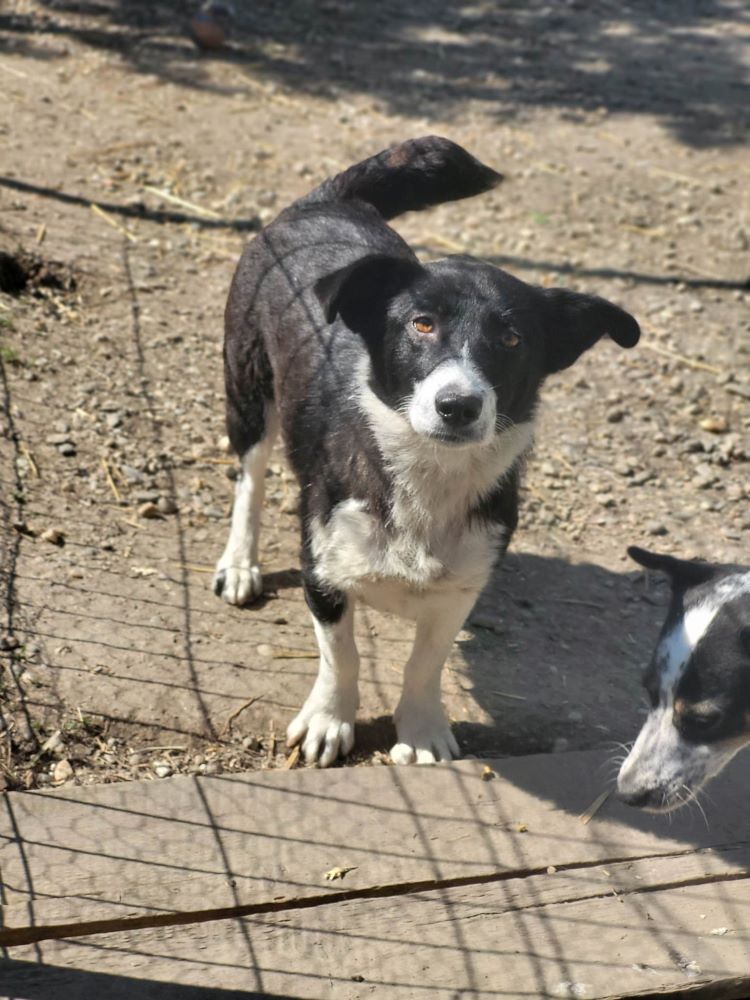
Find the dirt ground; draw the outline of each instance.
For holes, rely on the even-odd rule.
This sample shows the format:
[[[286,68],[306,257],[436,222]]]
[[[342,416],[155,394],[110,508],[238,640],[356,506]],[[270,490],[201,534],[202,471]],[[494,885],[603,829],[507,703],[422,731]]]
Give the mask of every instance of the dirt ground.
[[[327,175],[399,139],[431,131],[446,134],[507,175],[504,184],[485,197],[398,220],[397,227],[425,257],[469,250],[530,281],[584,289],[612,298],[636,314],[645,333],[640,347],[626,354],[605,341],[546,386],[538,445],[526,477],[521,524],[510,552],[459,637],[443,681],[446,705],[465,753],[501,755],[595,747],[633,739],[643,710],[639,679],[664,614],[665,586],[635,569],[623,552],[632,542],[690,556],[750,562],[750,155],[750,12],[741,0],[468,3],[265,0],[238,4],[229,47],[216,55],[198,52],[186,32],[186,6],[173,0],[8,0],[0,13],[0,249],[13,257],[0,262],[0,405],[2,769],[7,788],[283,766],[283,732],[317,670],[314,640],[299,585],[295,488],[279,453],[271,467],[262,551],[267,592],[251,609],[230,609],[210,593],[210,573],[227,533],[234,463],[222,449],[221,310],[242,244],[260,224]],[[410,632],[403,624],[362,609],[356,630],[364,660],[356,763],[384,763]]]

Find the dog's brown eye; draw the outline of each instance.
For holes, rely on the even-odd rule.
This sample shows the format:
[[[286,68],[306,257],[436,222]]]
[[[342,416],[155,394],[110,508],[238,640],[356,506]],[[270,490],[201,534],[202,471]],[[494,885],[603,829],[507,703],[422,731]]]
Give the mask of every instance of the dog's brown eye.
[[[425,335],[433,333],[434,329],[434,325],[431,319],[425,316],[420,316],[412,319],[412,324],[415,330],[419,333]]]
[[[678,703],[675,703],[675,709],[679,719],[680,727],[685,733],[685,735],[691,735],[695,738],[699,738],[703,734],[708,732],[714,728],[721,719],[721,712],[717,709],[708,709],[700,711],[683,710],[680,714],[678,707]]]
[[[503,345],[508,348],[515,348],[520,342],[520,337],[513,330],[507,330],[502,333],[500,338]]]

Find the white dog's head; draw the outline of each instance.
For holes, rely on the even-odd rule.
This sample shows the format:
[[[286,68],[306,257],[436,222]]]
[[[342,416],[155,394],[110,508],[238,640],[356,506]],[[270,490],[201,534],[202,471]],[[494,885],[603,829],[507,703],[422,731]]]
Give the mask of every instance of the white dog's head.
[[[643,680],[652,708],[618,775],[618,794],[625,802],[654,811],[670,811],[689,801],[742,747],[750,743],[750,571],[735,567],[687,561],[630,548],[628,554],[643,566],[668,573],[672,588],[672,601],[654,655]]]

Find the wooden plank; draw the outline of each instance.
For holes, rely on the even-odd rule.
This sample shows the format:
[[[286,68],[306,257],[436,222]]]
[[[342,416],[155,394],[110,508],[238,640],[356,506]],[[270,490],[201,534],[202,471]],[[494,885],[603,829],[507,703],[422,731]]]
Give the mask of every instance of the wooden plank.
[[[706,852],[678,858],[656,858],[533,875],[524,878],[376,899],[357,899],[279,913],[177,927],[147,929],[44,942],[13,949],[12,960],[0,965],[0,981],[11,996],[37,1000],[43,985],[58,1000],[107,995],[108,999],[183,997],[164,989],[204,988],[196,997],[231,997],[237,989],[268,997],[382,998],[386,1000],[469,997],[558,997],[605,998],[676,993],[681,996],[737,998],[750,993],[750,885],[747,879],[732,882],[738,862],[746,868],[750,851],[748,845],[733,852]],[[87,990],[89,974],[99,990]]]
[[[211,915],[244,907],[269,907],[351,893],[501,877],[568,865],[676,853],[737,842],[745,837],[744,777],[738,767],[730,770],[712,787],[712,822],[708,828],[695,813],[679,813],[671,822],[608,801],[588,826],[577,818],[601,791],[604,756],[597,752],[491,761],[496,779],[482,780],[486,761],[466,761],[448,766],[402,769],[383,767],[260,773],[65,789],[7,796],[0,833],[5,840],[0,851],[5,907],[0,943],[11,944],[27,928],[42,936],[58,926],[128,920],[172,922],[178,915]],[[323,874],[335,867],[352,867],[343,880],[327,882]]]

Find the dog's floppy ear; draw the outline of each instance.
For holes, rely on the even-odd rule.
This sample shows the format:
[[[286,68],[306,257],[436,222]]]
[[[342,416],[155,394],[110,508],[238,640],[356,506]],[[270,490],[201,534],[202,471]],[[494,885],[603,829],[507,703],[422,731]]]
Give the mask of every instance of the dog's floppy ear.
[[[546,354],[545,365],[548,373],[559,371],[572,365],[582,353],[591,347],[604,335],[608,335],[621,347],[630,348],[636,345],[640,336],[640,327],[631,315],[619,307],[600,297],[578,293],[561,288],[542,289],[546,302],[545,332],[546,342]]]
[[[314,286],[314,290],[321,304],[327,322],[332,323],[339,314],[352,329],[357,329],[363,319],[370,315],[376,301],[383,302],[409,284],[422,269],[417,260],[377,254],[364,257],[319,279]]]
[[[711,580],[717,571],[717,567],[707,562],[685,560],[663,554],[653,553],[635,546],[627,548],[627,554],[635,561],[647,569],[660,571],[668,575],[673,586],[683,588],[700,584]]]

